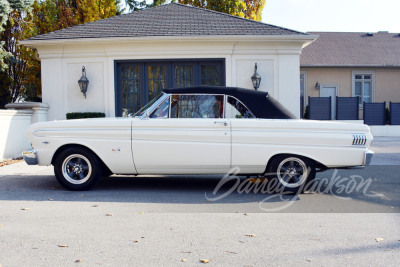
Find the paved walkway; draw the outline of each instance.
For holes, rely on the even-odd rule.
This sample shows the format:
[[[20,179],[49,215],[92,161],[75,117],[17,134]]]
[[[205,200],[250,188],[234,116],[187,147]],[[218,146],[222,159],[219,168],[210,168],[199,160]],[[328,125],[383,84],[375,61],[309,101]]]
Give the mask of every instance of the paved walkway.
[[[44,166],[30,165],[32,166],[27,165],[23,160],[22,162],[20,162],[0,167],[0,177],[8,175],[34,175],[39,173],[42,174],[53,174],[53,167],[51,166]]]
[[[372,159],[371,165],[400,165],[400,137],[375,137],[370,148],[375,154]]]

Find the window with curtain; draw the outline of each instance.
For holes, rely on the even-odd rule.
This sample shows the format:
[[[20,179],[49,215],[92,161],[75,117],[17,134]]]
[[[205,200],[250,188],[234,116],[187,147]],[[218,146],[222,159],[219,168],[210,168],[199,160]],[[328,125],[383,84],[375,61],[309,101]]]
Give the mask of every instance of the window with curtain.
[[[373,90],[373,76],[371,73],[365,74],[355,74],[353,75],[354,87],[354,96],[358,96],[359,98],[359,105],[362,106],[363,102],[369,103],[372,102]]]

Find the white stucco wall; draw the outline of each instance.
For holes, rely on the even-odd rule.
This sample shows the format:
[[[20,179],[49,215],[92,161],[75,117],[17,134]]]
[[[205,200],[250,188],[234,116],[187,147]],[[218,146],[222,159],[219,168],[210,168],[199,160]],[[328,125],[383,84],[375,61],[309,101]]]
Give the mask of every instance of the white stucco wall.
[[[19,111],[15,110],[0,110],[0,129],[1,127],[0,136],[0,161],[8,159],[14,159],[20,157],[22,151],[31,148],[30,143],[28,139],[25,134],[26,128],[31,124],[31,120],[33,112],[32,110],[28,111],[28,110]]]
[[[102,78],[99,74],[103,74],[107,73],[104,67],[105,62],[92,62],[89,58],[86,62],[74,62],[67,61],[66,65],[65,74],[68,77],[78,77],[78,79],[67,79],[63,85],[65,86],[64,90],[67,94],[65,106],[66,106],[68,112],[81,112],[90,111],[105,112],[105,104],[104,79],[105,75]],[[86,69],[86,74],[89,81],[89,88],[92,89],[88,91],[85,98],[79,88],[78,81],[82,74],[82,65],[84,65]]]
[[[254,74],[254,63],[258,64],[258,72],[262,78],[259,90],[267,91],[296,115],[299,116],[299,100],[300,96],[299,87],[299,56],[303,46],[312,41],[311,37],[299,40],[292,37],[276,39],[272,38],[250,40],[248,36],[244,38],[238,37],[202,39],[142,39],[138,38],[126,40],[59,40],[52,43],[35,42],[24,45],[37,48],[42,66],[42,88],[43,102],[49,103],[48,120],[65,119],[65,114],[69,112],[83,112],[87,111],[104,112],[108,116],[115,116],[114,76],[115,60],[178,59],[219,58],[225,59],[226,73],[226,86],[235,86],[253,89],[250,77]],[[86,100],[80,90],[77,82],[81,75],[82,65],[86,67],[87,76],[90,81]]]
[[[44,103],[32,102],[24,102],[20,103],[12,103],[6,105],[7,110],[0,109],[0,161],[10,159],[14,159],[20,157],[23,150],[30,149],[31,147],[30,143],[26,135],[26,129],[33,123],[44,121],[47,121],[47,115],[48,105]]]

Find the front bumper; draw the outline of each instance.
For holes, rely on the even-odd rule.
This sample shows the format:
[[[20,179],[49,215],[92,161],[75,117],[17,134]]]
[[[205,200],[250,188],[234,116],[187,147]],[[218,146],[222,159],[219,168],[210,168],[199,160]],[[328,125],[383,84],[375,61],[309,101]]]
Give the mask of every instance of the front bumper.
[[[37,165],[38,163],[37,154],[35,150],[34,149],[30,149],[26,151],[24,151],[23,150],[22,155],[25,162],[29,165]]]
[[[374,154],[374,152],[370,150],[368,150],[365,152],[364,159],[364,166],[369,166],[371,162],[372,158]]]

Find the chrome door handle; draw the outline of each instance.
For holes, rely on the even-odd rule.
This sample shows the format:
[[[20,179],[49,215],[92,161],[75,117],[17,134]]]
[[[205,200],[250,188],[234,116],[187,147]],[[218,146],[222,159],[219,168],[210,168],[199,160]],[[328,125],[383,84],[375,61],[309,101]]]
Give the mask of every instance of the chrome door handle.
[[[226,126],[229,124],[225,121],[214,121],[214,124],[224,124],[222,125]]]

